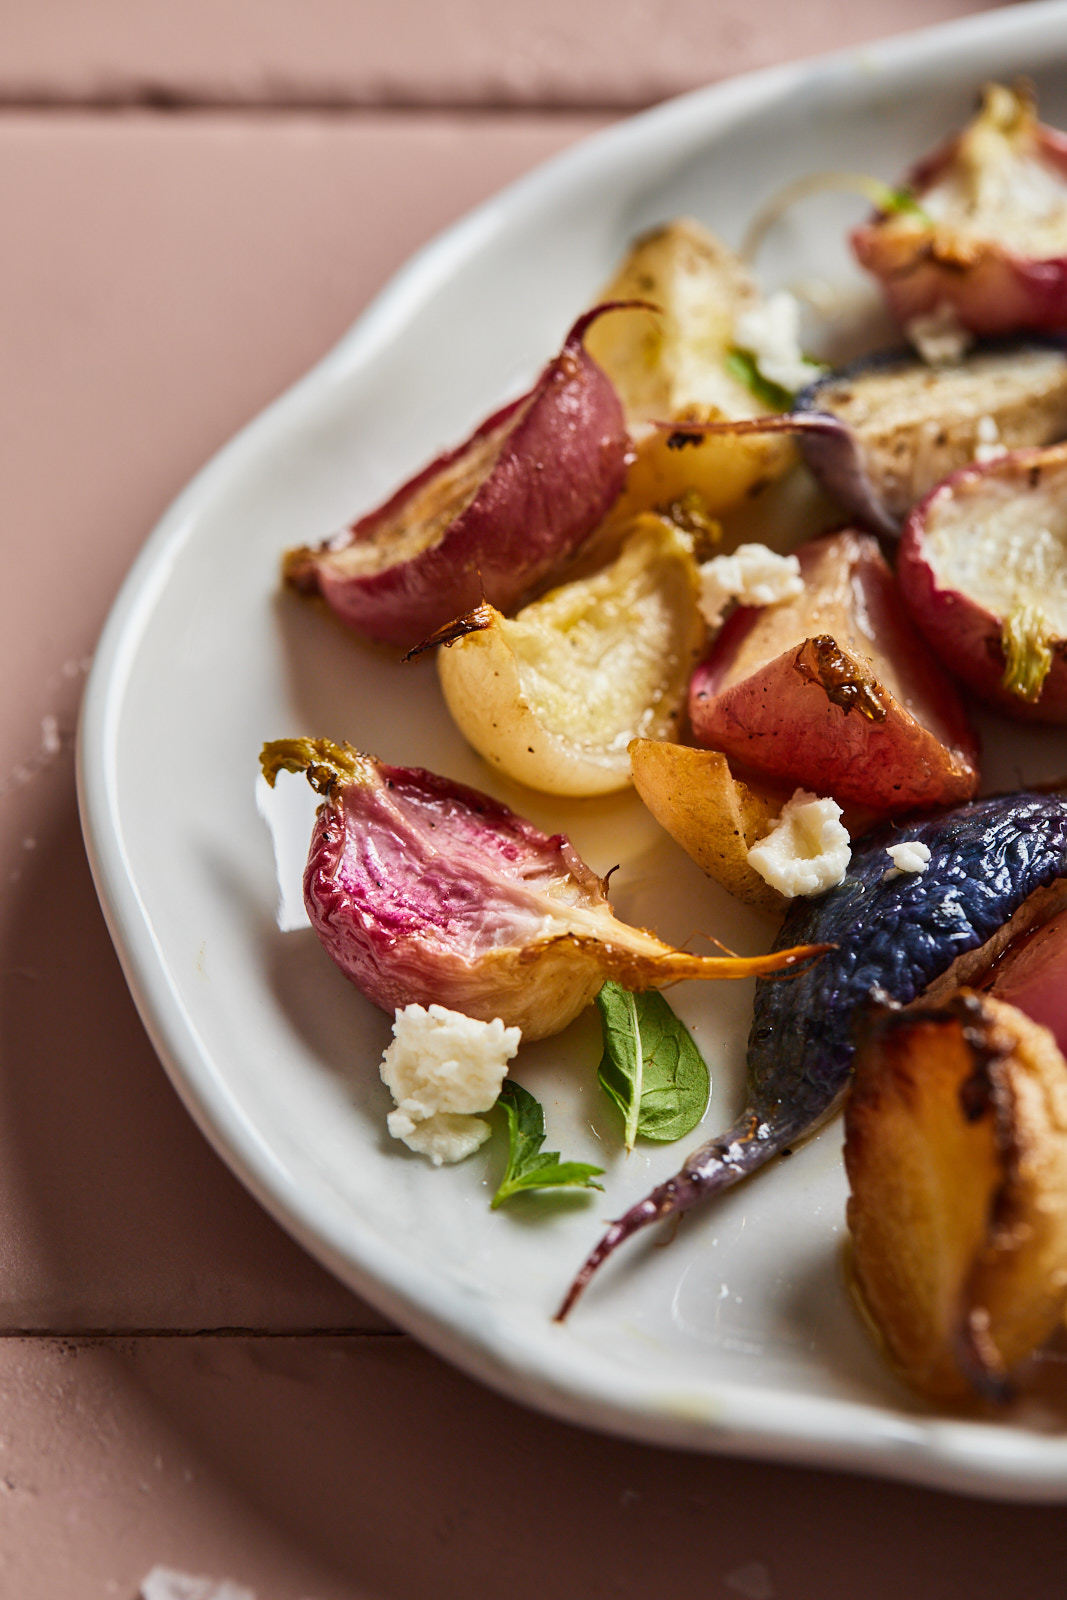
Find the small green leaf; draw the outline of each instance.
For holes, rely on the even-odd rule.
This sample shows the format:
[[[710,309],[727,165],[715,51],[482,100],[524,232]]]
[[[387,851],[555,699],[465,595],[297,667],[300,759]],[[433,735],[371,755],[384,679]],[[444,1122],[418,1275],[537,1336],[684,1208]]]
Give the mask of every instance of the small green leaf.
[[[1035,605],[1023,605],[1016,608],[1003,623],[1001,640],[1005,663],[1002,686],[1032,705],[1038,701],[1053,660],[1050,644],[1053,634],[1045,614]]]
[[[729,374],[748,388],[755,398],[771,412],[784,412],[791,409],[794,396],[790,391],[766,379],[762,374],[754,357],[750,352],[733,347],[725,356],[725,366]]]
[[[637,1135],[659,1142],[674,1141],[691,1131],[702,1118],[711,1092],[708,1067],[688,1032],[658,990],[635,994],[608,980],[597,996],[604,1038],[604,1054],[598,1073],[600,1083],[623,1115],[626,1149],[632,1149]]]
[[[511,1079],[506,1079],[497,1102],[506,1115],[509,1139],[509,1154],[507,1171],[491,1202],[491,1208],[495,1209],[519,1192],[550,1187],[582,1187],[602,1190],[603,1186],[591,1181],[605,1169],[584,1163],[560,1161],[559,1153],[540,1151],[546,1135],[543,1109],[535,1097]]]
[[[889,214],[904,214],[912,216],[929,226],[933,226],[933,220],[917,201],[911,190],[905,187],[897,187],[885,186],[877,201],[880,210]]]

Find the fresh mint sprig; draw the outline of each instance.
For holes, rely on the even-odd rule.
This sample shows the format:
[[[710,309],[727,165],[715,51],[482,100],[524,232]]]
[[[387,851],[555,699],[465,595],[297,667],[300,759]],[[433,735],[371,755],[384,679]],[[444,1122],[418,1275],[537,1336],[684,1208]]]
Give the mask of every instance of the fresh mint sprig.
[[[543,1152],[541,1148],[546,1136],[544,1112],[536,1098],[512,1079],[506,1079],[496,1104],[504,1111],[508,1126],[509,1152],[507,1170],[490,1204],[494,1210],[520,1192],[551,1187],[581,1187],[602,1190],[602,1186],[592,1180],[605,1169],[585,1163],[560,1161],[559,1152]]]

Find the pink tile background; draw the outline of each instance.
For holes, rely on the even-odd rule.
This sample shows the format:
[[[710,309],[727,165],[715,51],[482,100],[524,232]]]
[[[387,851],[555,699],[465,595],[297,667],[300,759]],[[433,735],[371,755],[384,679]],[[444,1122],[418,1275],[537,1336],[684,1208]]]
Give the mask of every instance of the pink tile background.
[[[0,79],[8,95],[44,99],[155,96],[159,99],[405,105],[638,106],[728,75],[932,24],[985,8],[968,0],[856,0],[845,6],[826,0],[755,7],[736,0],[696,6],[689,0],[542,0],[451,0],[437,5],[418,0],[196,0],[172,6],[127,0],[39,0],[35,6],[18,0],[16,28],[7,30]]]

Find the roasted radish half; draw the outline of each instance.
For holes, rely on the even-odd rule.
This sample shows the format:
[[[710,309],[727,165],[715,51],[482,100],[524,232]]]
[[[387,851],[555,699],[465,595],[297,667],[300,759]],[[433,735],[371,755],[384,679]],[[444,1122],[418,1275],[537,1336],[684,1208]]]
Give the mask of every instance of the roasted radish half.
[[[964,360],[933,367],[906,350],[881,352],[821,379],[797,396],[797,413],[836,418],[845,426],[841,433],[805,431],[799,435],[804,458],[829,494],[874,531],[896,533],[913,506],[954,470],[1001,450],[1045,446],[1067,435],[1067,343],[1053,339],[989,341],[971,350]]]
[[[961,470],[932,492],[911,514],[901,541],[897,575],[910,614],[947,666],[985,699],[1017,716],[1058,724],[1067,723],[1067,443],[1044,450],[1015,453]]]
[[[760,304],[759,292],[744,262],[696,222],[681,219],[639,238],[602,298],[611,301],[644,300],[659,309],[619,311],[590,329],[586,348],[611,379],[622,400],[636,452],[619,515],[685,501],[698,504],[706,515],[717,515],[733,507],[757,487],[777,477],[796,458],[789,438],[782,436],[691,436],[683,447],[656,423],[752,417],[782,407],[754,394],[747,367],[735,359],[737,320]]]
[[[322,545],[289,550],[283,565],[286,582],[301,593],[320,594],[343,621],[365,636],[407,648],[484,598],[507,613],[566,565],[568,559],[605,516],[623,486],[629,445],[621,406],[609,379],[582,346],[586,331],[607,307],[583,315],[571,330],[562,349],[529,393],[489,417],[464,445],[439,457],[379,507]]]
[[[440,1005],[487,1022],[499,1018],[533,1040],[559,1032],[589,1003],[608,977],[633,991],[661,987],[684,978],[724,979],[784,970],[823,952],[822,946],[752,958],[693,956],[615,918],[600,879],[561,835],[549,836],[489,796],[423,770],[396,768],[326,738],[271,741],[261,752],[262,771],[271,785],[282,770],[303,773],[324,801],[317,814],[304,879],[305,903],[310,921],[330,957],[370,1000],[389,1012],[409,1004]]]
[[[738,608],[723,626],[709,654],[694,673],[690,690],[690,716],[697,741],[766,779],[888,814],[953,804],[973,796],[978,783],[977,746],[958,697],[922,644],[899,601],[894,581],[873,536],[847,531],[817,539],[797,551],[806,588],[799,598],[766,608]]]
[[[912,203],[879,213],[851,236],[857,259],[879,278],[893,314],[904,326],[948,308],[962,327],[981,334],[1067,327],[1067,136],[1038,122],[1032,93],[1026,88],[991,84],[985,89],[978,115],[956,138],[918,164],[906,183]]]
[[[997,1400],[1006,1396],[1008,1372],[1053,1332],[1067,1302],[1067,1065],[1051,1034],[1013,1007],[963,989],[940,1004],[905,1010],[884,1007],[869,1021],[854,1060],[854,1081],[845,1114],[852,1277],[860,1301],[900,1375],[924,1394],[940,1399],[962,1398],[975,1391]]]
[[[699,582],[688,539],[668,522],[648,514],[639,520],[614,563],[594,576],[563,585],[508,619],[486,603],[437,635],[439,679],[451,714],[468,741],[491,763],[530,787],[557,794],[591,795],[623,788],[630,782],[629,742],[634,738],[667,739],[677,736],[690,674],[703,645],[705,629],[697,605]]]

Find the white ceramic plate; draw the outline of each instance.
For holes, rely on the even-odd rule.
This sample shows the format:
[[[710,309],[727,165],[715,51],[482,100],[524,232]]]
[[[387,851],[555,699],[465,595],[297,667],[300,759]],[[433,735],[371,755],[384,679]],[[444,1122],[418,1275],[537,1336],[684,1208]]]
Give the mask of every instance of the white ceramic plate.
[[[605,1222],[678,1165],[683,1147],[645,1148],[622,1160],[611,1115],[595,1086],[599,1028],[589,1013],[558,1039],[522,1050],[516,1075],[546,1103],[550,1147],[607,1166],[606,1195],[529,1198],[498,1214],[487,1208],[502,1156],[496,1140],[461,1167],[436,1171],[384,1136],[388,1098],[376,1071],[390,1024],[335,972],[309,931],[279,931],[271,841],[255,810],[257,751],[265,738],[318,732],[494,790],[544,827],[565,829],[598,871],[622,862],[612,888],[619,913],[681,943],[702,928],[749,952],[766,946],[768,928],[705,881],[630,796],[563,806],[495,782],[447,725],[429,660],[401,669],[277,589],[278,554],[289,544],[315,540],[368,506],[535,374],[637,231],[676,214],[694,214],[736,243],[757,204],[792,176],[842,166],[891,178],[964,118],[983,79],[1031,74],[1049,121],[1067,124],[1067,4],[1020,7],[824,61],[770,71],[689,96],[613,128],[534,173],[445,234],[400,274],[329,358],[233,442],[191,485],[156,529],[122,591],[97,655],[83,714],[80,769],[84,823],[99,891],[134,994],[163,1062],[207,1135],[264,1204],[341,1278],[434,1348],[505,1392],[565,1417],[655,1442],[859,1468],[1018,1498],[1067,1498],[1067,1442],[1055,1412],[1032,1408],[994,1425],[949,1419],[926,1411],[897,1386],[871,1349],[846,1299],[840,1265],[845,1195],[838,1125],[684,1226],[668,1250],[644,1236],[607,1268],[563,1329],[549,1315]],[[672,995],[708,1056],[716,1085],[702,1135],[726,1125],[740,1107],[750,986],[684,985]],[[842,238],[857,202],[840,195],[807,202],[779,226],[760,260],[769,288],[813,273],[855,293]],[[1063,742],[1042,735],[987,752],[992,783],[1064,769]]]

